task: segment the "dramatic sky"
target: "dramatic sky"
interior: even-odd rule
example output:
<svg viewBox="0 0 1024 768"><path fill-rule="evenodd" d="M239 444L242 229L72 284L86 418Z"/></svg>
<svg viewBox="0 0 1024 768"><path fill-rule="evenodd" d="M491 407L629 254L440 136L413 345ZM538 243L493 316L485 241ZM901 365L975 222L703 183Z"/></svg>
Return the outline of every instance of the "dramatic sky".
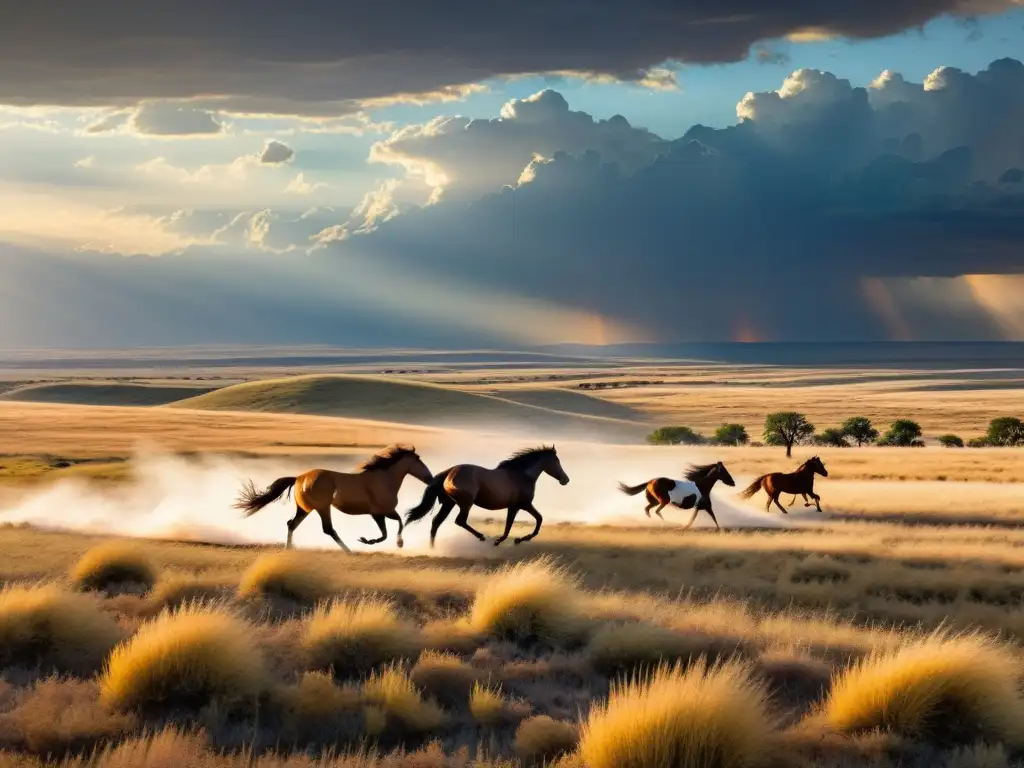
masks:
<svg viewBox="0 0 1024 768"><path fill-rule="evenodd" d="M38 0L5 12L0 36L0 348L133 346L231 343L521 347L556 342L1024 339L1024 0L687 0L553 0L356 3L345 0L178 0Z"/></svg>

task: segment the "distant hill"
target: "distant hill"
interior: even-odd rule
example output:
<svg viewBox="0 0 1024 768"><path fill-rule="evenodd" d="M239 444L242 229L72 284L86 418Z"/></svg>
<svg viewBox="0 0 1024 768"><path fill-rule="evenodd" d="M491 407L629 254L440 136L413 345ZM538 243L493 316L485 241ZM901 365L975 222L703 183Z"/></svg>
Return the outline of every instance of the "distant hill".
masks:
<svg viewBox="0 0 1024 768"><path fill-rule="evenodd" d="M0 394L0 401L10 401L109 406L158 406L211 391L211 387L189 387L177 386L107 383L55 383L20 386L10 389Z"/></svg>

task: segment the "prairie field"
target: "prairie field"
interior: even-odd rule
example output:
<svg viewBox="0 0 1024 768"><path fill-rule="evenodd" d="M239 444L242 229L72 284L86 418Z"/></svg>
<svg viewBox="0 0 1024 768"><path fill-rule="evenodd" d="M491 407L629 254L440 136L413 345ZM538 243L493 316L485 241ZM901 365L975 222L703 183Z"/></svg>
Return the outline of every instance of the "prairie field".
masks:
<svg viewBox="0 0 1024 768"><path fill-rule="evenodd" d="M190 369L186 371L5 371L0 409L0 766L314 766L412 768L558 766L562 768L996 766L1024 764L1024 448L941 449L934 438L947 432L975 438L997 416L1024 416L1022 369L808 368L665 362L446 366L427 358L404 369ZM356 540L375 533L372 520L335 513L335 527L353 553L342 553L312 518L295 532L296 550L283 549L289 502L244 519L231 505L246 479L260 485L316 466L345 470L392 443L413 444L433 473L462 461L490 467L520 447L554 441L570 484L540 478L535 502L545 521L536 540L493 547L505 515L476 509L470 519L489 539L480 543L449 520L431 550L426 520L409 526L400 550L390 522L388 541L371 547ZM643 438L658 425L684 425L708 435L722 423L740 423L758 441L765 413L793 409L822 429L863 414L882 431L896 418L914 418L923 428L925 448L831 448L797 445L789 459L781 447L649 446ZM635 484L709 461L723 461L737 483L712 492L720 532L705 516L667 507L662 520L643 515L644 501L617 493L617 481ZM743 502L737 493L759 474L790 470L812 455L820 455L830 475L815 482L824 512L784 495L789 514L766 510L763 493ZM418 502L424 486L410 477L401 488L399 513Z"/></svg>

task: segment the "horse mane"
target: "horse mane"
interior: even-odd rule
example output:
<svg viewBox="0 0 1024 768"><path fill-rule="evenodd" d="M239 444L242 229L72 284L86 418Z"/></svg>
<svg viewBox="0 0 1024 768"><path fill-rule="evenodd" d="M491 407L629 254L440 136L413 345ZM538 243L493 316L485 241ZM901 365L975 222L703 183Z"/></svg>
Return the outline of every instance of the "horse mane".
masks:
<svg viewBox="0 0 1024 768"><path fill-rule="evenodd" d="M691 465L685 474L685 479L689 481L697 481L705 478L717 467L717 463L709 463L711 464L699 465Z"/></svg>
<svg viewBox="0 0 1024 768"><path fill-rule="evenodd" d="M498 464L498 468L520 470L532 465L547 454L554 455L556 454L554 446L543 446L523 449L513 454Z"/></svg>
<svg viewBox="0 0 1024 768"><path fill-rule="evenodd" d="M807 468L809 464L816 460L820 460L818 456L814 456L806 460L800 465L798 467L793 473L799 472Z"/></svg>
<svg viewBox="0 0 1024 768"><path fill-rule="evenodd" d="M395 445L387 448L374 455L358 466L356 470L361 472L374 471L383 471L390 468L407 456L414 456L418 455L414 447L410 447Z"/></svg>

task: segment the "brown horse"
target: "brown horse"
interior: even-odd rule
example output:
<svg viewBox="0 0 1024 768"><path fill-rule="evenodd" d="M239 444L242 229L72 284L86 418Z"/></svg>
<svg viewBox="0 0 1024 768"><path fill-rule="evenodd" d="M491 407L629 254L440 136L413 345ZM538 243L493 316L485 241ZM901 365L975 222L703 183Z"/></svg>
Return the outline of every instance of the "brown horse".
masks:
<svg viewBox="0 0 1024 768"><path fill-rule="evenodd" d="M373 456L350 473L319 469L310 470L296 477L285 477L275 480L266 491L259 492L250 480L243 489L235 508L244 510L247 518L295 488L296 514L287 523L287 547L291 548L294 531L311 512L316 511L321 519L323 532L332 538L346 552L350 551L333 528L331 517L332 506L344 514L355 515L371 515L382 533L377 539L359 538L360 543L371 545L384 541L387 537L386 519L398 521L397 547L403 547L403 523L397 511L398 492L405 477L410 474L426 484L431 482L432 474L412 447L393 446Z"/></svg>
<svg viewBox="0 0 1024 768"><path fill-rule="evenodd" d="M406 524L421 520L431 511L437 501L441 502L440 510L432 521L430 543L433 548L438 529L456 505L460 509L454 522L483 542L486 537L468 524L468 515L474 505L489 510L507 509L507 517L504 533L493 542L497 546L507 539L518 511L526 511L536 520L533 533L514 539L515 545L533 539L540 531L543 519L533 504L536 483L541 473L547 473L564 486L570 482L561 465L554 446L518 451L492 469L467 464L456 465L434 476L427 488L419 505L409 511L406 516Z"/></svg>
<svg viewBox="0 0 1024 768"><path fill-rule="evenodd" d="M721 461L713 464L693 466L685 473L685 481L675 480L663 477L654 478L646 483L634 486L628 486L619 482L619 490L627 495L634 496L645 490L647 505L645 509L646 516L650 517L651 509L657 507L654 511L663 520L661 510L670 503L682 509L694 509L693 514L684 528L691 527L701 509L707 512L720 531L720 527L712 508L710 492L719 479L727 486L734 486L735 482Z"/></svg>
<svg viewBox="0 0 1024 768"><path fill-rule="evenodd" d="M799 466L793 473L772 473L760 476L740 494L740 498L749 499L763 488L769 497L765 510L767 512L773 502L785 514L789 514L779 501L779 496L784 493L791 494L795 497L799 495L812 498L818 511L822 512L820 505L820 496L814 493L813 487L815 473L828 478L828 472L819 457L815 456Z"/></svg>

